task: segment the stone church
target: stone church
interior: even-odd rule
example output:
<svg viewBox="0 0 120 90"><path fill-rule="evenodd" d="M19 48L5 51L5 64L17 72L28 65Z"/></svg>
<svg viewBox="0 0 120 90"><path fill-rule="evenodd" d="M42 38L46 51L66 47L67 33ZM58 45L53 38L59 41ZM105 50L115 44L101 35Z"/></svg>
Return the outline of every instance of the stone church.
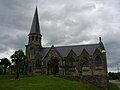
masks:
<svg viewBox="0 0 120 90"><path fill-rule="evenodd" d="M82 75L101 75L106 76L107 74L107 67L106 52L102 41L100 37L99 40L99 42L95 44L76 45L66 46L60 46L56 47L53 45L50 47L43 47L41 43L42 34L41 34L40 30L39 19L38 15L37 6L36 8L32 24L30 32L28 35L28 45L24 45L26 46L26 54L28 57L29 58L27 72L28 74L37 75L35 74L42 75L56 74L63 75L67 75L78 76L80 72L80 70L82 70ZM81 64L79 65L79 63L84 62L85 63ZM81 65L82 69L80 67L80 65Z"/></svg>

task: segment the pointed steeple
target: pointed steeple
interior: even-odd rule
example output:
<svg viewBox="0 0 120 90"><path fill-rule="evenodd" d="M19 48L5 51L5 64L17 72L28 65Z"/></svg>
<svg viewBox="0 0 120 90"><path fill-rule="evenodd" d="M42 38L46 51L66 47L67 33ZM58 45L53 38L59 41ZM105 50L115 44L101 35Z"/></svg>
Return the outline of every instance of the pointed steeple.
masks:
<svg viewBox="0 0 120 90"><path fill-rule="evenodd" d="M40 30L39 19L38 14L37 5L35 11L35 12L32 23L31 29L29 35L28 33L29 41L28 43L31 44L35 44L40 46L38 47L42 47L41 42L42 34L41 36Z"/></svg>
<svg viewBox="0 0 120 90"><path fill-rule="evenodd" d="M39 19L38 14L37 5L36 8L33 20L30 32L31 35L31 33L35 33L42 34L40 32Z"/></svg>

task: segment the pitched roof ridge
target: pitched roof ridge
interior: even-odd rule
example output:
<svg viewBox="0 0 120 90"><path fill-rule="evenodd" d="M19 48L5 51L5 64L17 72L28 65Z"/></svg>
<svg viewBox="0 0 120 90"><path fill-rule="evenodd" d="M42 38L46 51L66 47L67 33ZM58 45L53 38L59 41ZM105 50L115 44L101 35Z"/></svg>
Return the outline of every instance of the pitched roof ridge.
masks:
<svg viewBox="0 0 120 90"><path fill-rule="evenodd" d="M75 45L63 46L53 46L57 48L64 47L71 47L80 46L84 46L95 45L99 45L99 43L95 43L97 44L85 44L79 45Z"/></svg>
<svg viewBox="0 0 120 90"><path fill-rule="evenodd" d="M73 45L61 46L56 46L54 45L55 48L68 47L80 46L84 46L95 45L99 45L99 43L95 43L97 44L87 44L77 45ZM43 49L52 48L50 47L43 47Z"/></svg>

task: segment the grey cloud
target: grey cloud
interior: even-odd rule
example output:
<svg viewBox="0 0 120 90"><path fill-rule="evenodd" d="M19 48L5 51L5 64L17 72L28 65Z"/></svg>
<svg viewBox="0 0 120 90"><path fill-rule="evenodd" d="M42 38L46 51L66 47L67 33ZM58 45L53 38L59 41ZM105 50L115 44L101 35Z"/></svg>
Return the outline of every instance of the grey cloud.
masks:
<svg viewBox="0 0 120 90"><path fill-rule="evenodd" d="M0 46L3 46L1 47L0 48L2 50L0 52L3 52L3 49L5 51L9 49L10 48L17 50L15 49L21 49L19 48L24 49L25 44L28 44L26 43L27 39L24 38L26 38L25 35L22 35L14 37L8 35L4 35L6 36L0 37L1 41L1 42Z"/></svg>
<svg viewBox="0 0 120 90"><path fill-rule="evenodd" d="M84 41L92 43L98 43L98 37L100 37L101 36L104 43L107 51L108 61L108 65L111 70L116 68L116 63L120 63L119 59L120 47L119 37L120 33L119 34L120 22L120 16L119 5L120 1L118 0L66 0L39 0L38 7L40 19L41 31L43 36L42 41L44 45L43 46L59 45L63 45L78 44L84 43ZM10 48L14 49L15 50L20 48L25 49L25 44L27 44L27 34L29 33L31 26L34 13L35 9L35 1L33 0L23 0L25 1L17 0L1 0L0 3L0 14L0 33L3 33L0 37L0 42L1 40L0 47L0 52L6 51Z"/></svg>

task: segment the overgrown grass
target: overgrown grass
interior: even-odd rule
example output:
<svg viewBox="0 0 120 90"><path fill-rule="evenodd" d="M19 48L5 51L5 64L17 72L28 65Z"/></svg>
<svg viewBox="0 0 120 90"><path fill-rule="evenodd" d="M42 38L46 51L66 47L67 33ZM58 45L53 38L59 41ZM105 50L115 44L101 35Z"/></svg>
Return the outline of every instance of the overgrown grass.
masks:
<svg viewBox="0 0 120 90"><path fill-rule="evenodd" d="M101 90L93 85L80 82L73 81L67 80L52 76L39 76L25 77L21 77L21 79L19 80L15 80L11 79L14 77L9 75L2 76L4 75L1 75L0 78L0 90Z"/></svg>
<svg viewBox="0 0 120 90"><path fill-rule="evenodd" d="M109 90L120 90L120 88L116 85L112 83L109 83Z"/></svg>

